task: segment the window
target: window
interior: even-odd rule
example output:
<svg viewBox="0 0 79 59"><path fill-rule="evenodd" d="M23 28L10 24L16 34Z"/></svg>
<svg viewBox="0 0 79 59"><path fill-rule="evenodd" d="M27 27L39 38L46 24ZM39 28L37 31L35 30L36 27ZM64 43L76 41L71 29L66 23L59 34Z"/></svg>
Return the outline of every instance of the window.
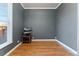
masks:
<svg viewBox="0 0 79 59"><path fill-rule="evenodd" d="M12 4L4 3L0 3L0 49L1 49L8 45L12 43Z"/></svg>

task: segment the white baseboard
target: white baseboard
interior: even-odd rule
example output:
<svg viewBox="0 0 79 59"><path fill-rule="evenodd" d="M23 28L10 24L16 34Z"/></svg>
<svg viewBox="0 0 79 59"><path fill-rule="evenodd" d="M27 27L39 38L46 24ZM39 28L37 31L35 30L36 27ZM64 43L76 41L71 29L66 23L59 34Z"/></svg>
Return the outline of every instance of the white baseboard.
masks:
<svg viewBox="0 0 79 59"><path fill-rule="evenodd" d="M63 43L56 39L32 39L32 41L56 41L61 45L68 51L72 53L72 54L77 56L78 55L77 51L74 50ZM20 43L17 45L7 53L3 56L7 56L13 51L20 45L22 44Z"/></svg>
<svg viewBox="0 0 79 59"><path fill-rule="evenodd" d="M3 56L7 56L13 51L20 45L22 44L20 43L18 44L12 49L7 53Z"/></svg>
<svg viewBox="0 0 79 59"><path fill-rule="evenodd" d="M56 39L32 39L32 41L56 41Z"/></svg>
<svg viewBox="0 0 79 59"><path fill-rule="evenodd" d="M31 41L56 41L61 45L68 51L74 55L78 55L77 51L74 50L68 46L56 39L34 39Z"/></svg>
<svg viewBox="0 0 79 59"><path fill-rule="evenodd" d="M65 49L71 53L76 56L78 55L77 51L76 51L63 43L58 40L56 40L58 43L62 45Z"/></svg>

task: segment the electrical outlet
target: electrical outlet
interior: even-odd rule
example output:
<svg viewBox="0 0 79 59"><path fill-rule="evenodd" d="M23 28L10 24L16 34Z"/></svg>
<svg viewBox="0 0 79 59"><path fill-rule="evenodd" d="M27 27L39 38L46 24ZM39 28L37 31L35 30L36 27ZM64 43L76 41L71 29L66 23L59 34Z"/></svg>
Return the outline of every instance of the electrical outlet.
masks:
<svg viewBox="0 0 79 59"><path fill-rule="evenodd" d="M17 43L21 42L19 41L18 39Z"/></svg>

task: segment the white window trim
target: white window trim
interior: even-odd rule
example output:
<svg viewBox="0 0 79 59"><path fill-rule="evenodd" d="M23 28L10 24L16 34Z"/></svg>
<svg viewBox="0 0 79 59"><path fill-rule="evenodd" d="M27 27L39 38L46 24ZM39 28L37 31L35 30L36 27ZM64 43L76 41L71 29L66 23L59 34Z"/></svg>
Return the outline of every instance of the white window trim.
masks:
<svg viewBox="0 0 79 59"><path fill-rule="evenodd" d="M13 21L12 23L13 19L12 18L13 14L12 11L13 13L12 3L9 3L8 6L8 19L9 19L8 23L9 23L7 27L7 39L6 37L7 41L6 42L0 45L0 49L1 49L12 43L13 41L12 37L13 35L12 36L13 30Z"/></svg>

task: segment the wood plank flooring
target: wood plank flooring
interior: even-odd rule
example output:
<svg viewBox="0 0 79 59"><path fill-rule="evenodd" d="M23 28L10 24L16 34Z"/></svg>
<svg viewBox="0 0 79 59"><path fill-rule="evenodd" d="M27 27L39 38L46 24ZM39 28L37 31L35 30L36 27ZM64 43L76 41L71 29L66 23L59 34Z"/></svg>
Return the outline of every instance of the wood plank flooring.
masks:
<svg viewBox="0 0 79 59"><path fill-rule="evenodd" d="M65 50L60 44L55 41L33 41L32 43L28 44L29 43L24 43L22 44L17 48L10 54L8 55L11 56L68 56L72 55L72 54Z"/></svg>

